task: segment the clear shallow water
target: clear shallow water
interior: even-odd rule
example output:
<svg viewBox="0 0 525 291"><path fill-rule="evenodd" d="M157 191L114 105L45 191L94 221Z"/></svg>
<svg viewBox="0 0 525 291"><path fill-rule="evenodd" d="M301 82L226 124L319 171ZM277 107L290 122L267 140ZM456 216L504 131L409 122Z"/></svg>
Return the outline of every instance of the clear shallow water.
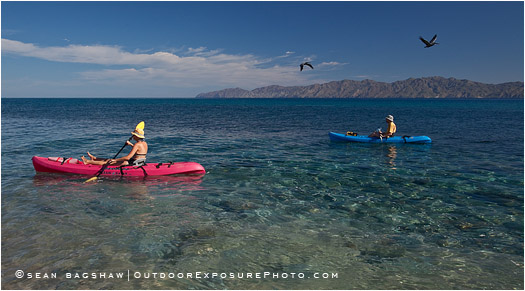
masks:
<svg viewBox="0 0 525 291"><path fill-rule="evenodd" d="M2 288L15 289L305 289L523 289L523 100L286 100L104 99L2 99ZM35 174L31 161L32 155L81 157L88 150L99 156L114 156L135 125L143 119L146 123L146 135L150 146L149 161L193 161L201 163L208 171L204 177L153 178L132 180L102 179L96 183L83 184L84 177ZM328 137L328 131L368 133L383 126L386 114L395 115L399 135L429 135L433 140L432 145L370 145L331 143ZM215 273L245 273L243 278L139 278L134 278L135 271L144 274ZM305 273L305 278L246 278L246 272L278 274ZM127 272L131 273L131 279L92 278L91 273ZM337 273L337 279L313 279L314 273ZM90 278L67 279L65 274L90 273ZM58 274L56 279L36 279L36 273ZM26 274L20 279L15 277L16 270L23 270Z"/></svg>

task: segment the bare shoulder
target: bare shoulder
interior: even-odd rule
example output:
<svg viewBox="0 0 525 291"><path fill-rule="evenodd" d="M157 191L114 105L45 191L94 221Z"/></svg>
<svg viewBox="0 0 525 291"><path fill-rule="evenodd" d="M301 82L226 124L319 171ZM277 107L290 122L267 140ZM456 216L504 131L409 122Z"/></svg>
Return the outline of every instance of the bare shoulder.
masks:
<svg viewBox="0 0 525 291"><path fill-rule="evenodd" d="M139 144L140 148L147 151L148 147L148 144L144 141L141 142L136 144Z"/></svg>

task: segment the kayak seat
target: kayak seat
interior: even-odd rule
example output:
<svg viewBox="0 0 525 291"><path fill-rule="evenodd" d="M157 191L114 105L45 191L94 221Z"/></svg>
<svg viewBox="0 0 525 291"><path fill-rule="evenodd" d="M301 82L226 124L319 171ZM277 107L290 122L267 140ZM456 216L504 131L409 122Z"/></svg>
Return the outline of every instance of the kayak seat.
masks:
<svg viewBox="0 0 525 291"><path fill-rule="evenodd" d="M142 166L146 165L146 158L140 158L138 159L133 159L129 160L129 164L127 165L132 166Z"/></svg>

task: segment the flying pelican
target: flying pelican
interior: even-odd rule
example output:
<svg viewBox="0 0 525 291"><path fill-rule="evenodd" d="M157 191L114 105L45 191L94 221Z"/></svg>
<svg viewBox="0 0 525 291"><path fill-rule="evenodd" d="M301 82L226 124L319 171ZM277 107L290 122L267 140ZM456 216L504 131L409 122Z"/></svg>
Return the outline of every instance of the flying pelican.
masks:
<svg viewBox="0 0 525 291"><path fill-rule="evenodd" d="M435 42L437 37L437 33L431 40L430 42L429 42L420 36L419 39L426 45L425 48L428 48L433 46L437 44L440 44Z"/></svg>
<svg viewBox="0 0 525 291"><path fill-rule="evenodd" d="M305 65L311 67L313 69L314 69L312 65L308 62L303 62L305 63L301 63L300 66L300 71L302 71Z"/></svg>

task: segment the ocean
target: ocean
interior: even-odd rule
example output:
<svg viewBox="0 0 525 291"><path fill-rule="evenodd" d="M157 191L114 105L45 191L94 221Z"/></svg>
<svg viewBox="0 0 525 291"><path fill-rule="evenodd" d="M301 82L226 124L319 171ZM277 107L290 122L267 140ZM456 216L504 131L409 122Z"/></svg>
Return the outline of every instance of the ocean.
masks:
<svg viewBox="0 0 525 291"><path fill-rule="evenodd" d="M524 100L431 99L23 99L1 98L2 187L1 191L2 289L524 289ZM88 151L100 157L111 157L116 154L139 121L145 121L145 134L149 147L148 162L191 161L201 163L207 171L204 176L149 177L142 179L102 178L93 183L84 183L86 176L35 173L31 160L32 156L81 158ZM432 138L432 144L356 144L331 142L327 133L352 131L367 135L379 127L386 128L385 115L394 115L398 135L425 135Z"/></svg>

